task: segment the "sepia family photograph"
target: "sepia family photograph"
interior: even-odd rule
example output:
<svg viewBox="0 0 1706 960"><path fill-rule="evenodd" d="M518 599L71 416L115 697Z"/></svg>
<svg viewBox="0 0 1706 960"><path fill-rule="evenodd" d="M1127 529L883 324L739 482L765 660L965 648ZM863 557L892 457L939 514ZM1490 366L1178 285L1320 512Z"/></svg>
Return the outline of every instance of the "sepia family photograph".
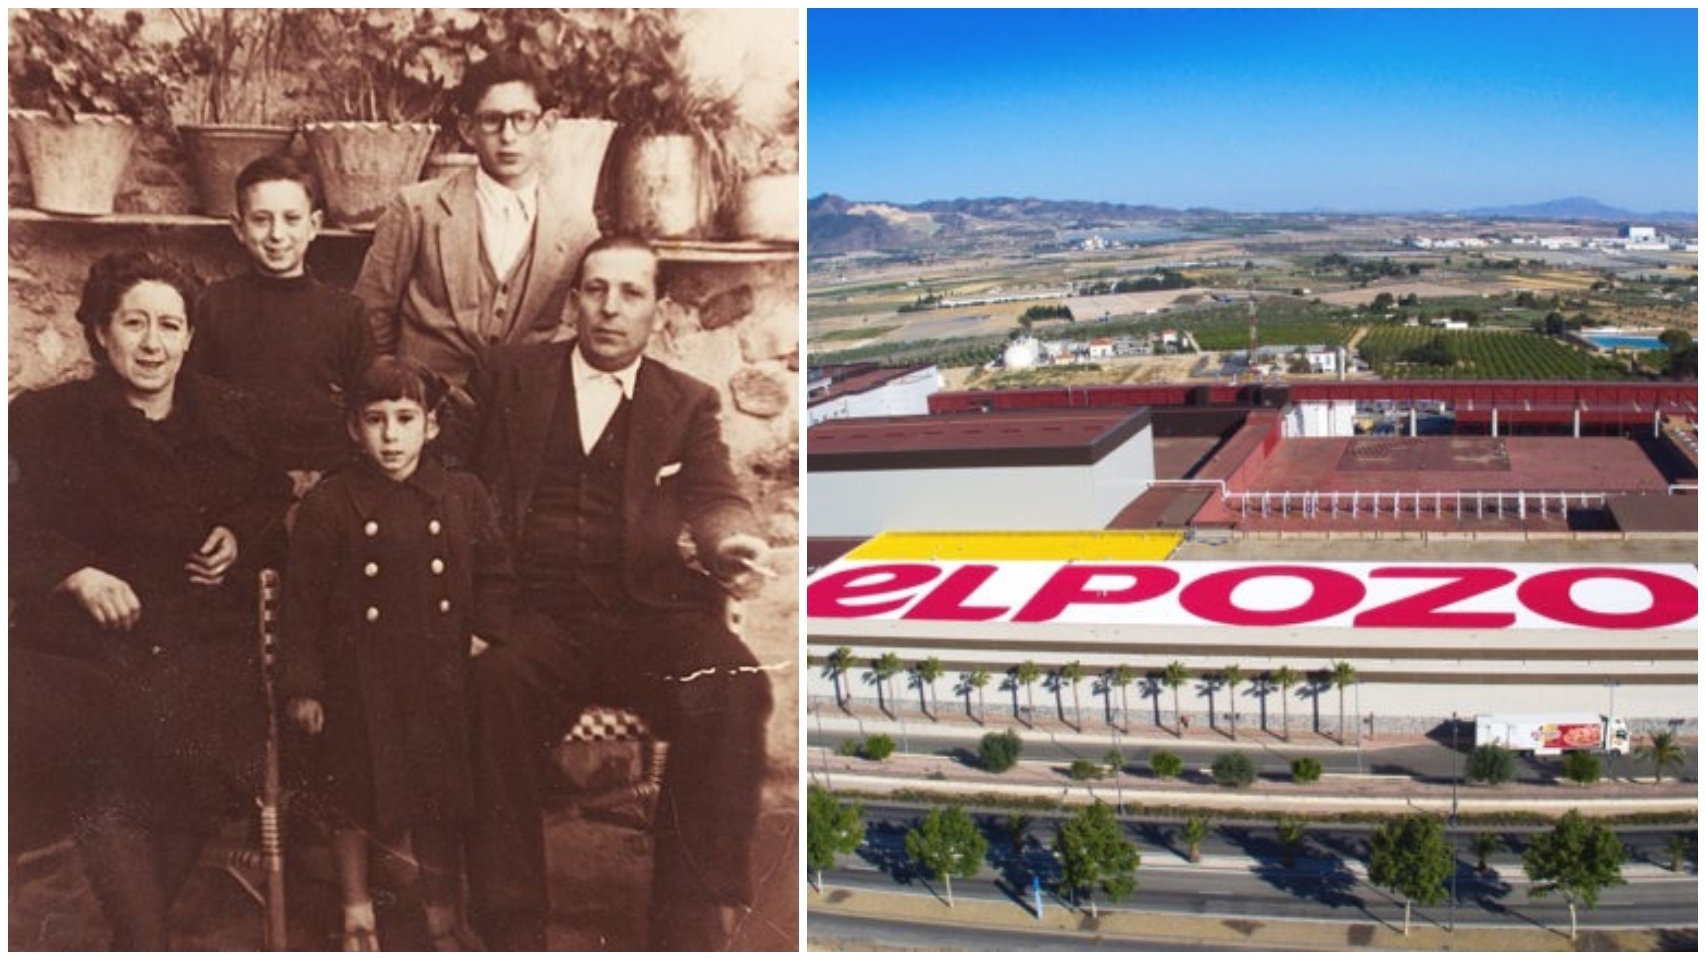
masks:
<svg viewBox="0 0 1706 960"><path fill-rule="evenodd" d="M790 950L799 943L800 12L795 10L274 8L40 9L8 11L8 946L15 950Z"/></svg>

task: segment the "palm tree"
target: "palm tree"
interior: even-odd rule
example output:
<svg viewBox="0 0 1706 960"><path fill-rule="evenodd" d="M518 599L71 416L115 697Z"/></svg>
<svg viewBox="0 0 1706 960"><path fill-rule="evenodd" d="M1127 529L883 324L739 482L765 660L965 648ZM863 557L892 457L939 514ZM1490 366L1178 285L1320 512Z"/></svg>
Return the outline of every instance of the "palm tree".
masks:
<svg viewBox="0 0 1706 960"><path fill-rule="evenodd" d="M1028 660L1013 668L1013 675L1016 682L1023 685L1026 693L1027 709L1029 716L1026 725L1034 730L1034 710L1033 685L1042 675L1042 670L1032 661Z"/></svg>
<svg viewBox="0 0 1706 960"><path fill-rule="evenodd" d="M1229 707L1228 713L1229 717L1231 736L1234 741L1238 740L1236 721L1236 692L1238 685L1244 680L1244 673L1237 664L1226 666L1221 672L1221 678L1227 690Z"/></svg>
<svg viewBox="0 0 1706 960"><path fill-rule="evenodd" d="M826 671L834 684L837 706L846 709L846 700L843 693L843 679L853 664L854 660L851 649L846 646L838 646L826 659Z"/></svg>
<svg viewBox="0 0 1706 960"><path fill-rule="evenodd" d="M902 669L902 665L898 655L892 652L887 652L871 660L870 673L876 683L879 699L879 705L881 710L892 717L887 705L884 688L886 683Z"/></svg>
<svg viewBox="0 0 1706 960"><path fill-rule="evenodd" d="M1074 701L1074 728L1082 732L1082 726L1079 696L1079 684L1084 676L1084 669L1079 661L1073 661L1060 668L1058 674L1059 678L1071 684L1072 693Z"/></svg>
<svg viewBox="0 0 1706 960"><path fill-rule="evenodd" d="M978 698L978 709L976 719L981 725L984 719L984 697L983 690L991 681L991 676L987 670L977 669L968 674L962 674L963 682L968 690L975 690Z"/></svg>
<svg viewBox="0 0 1706 960"><path fill-rule="evenodd" d="M1161 675L1162 682L1167 686L1172 689L1175 708L1175 736L1182 738L1183 732L1182 714L1179 697L1179 689L1189 681L1189 675L1187 667L1181 661L1174 661L1168 664Z"/></svg>
<svg viewBox="0 0 1706 960"><path fill-rule="evenodd" d="M1476 872L1484 875L1488 872L1487 858L1492 854L1505 848L1505 844L1500 834L1483 832L1472 835L1471 842L1471 847L1477 858Z"/></svg>
<svg viewBox="0 0 1706 960"><path fill-rule="evenodd" d="M1181 832L1182 838L1187 845L1189 862L1198 863L1201 859L1200 846L1207 839L1212 827L1212 821L1208 816L1194 815L1187 818Z"/></svg>
<svg viewBox="0 0 1706 960"><path fill-rule="evenodd" d="M1347 662L1338 661L1331 664L1330 679L1333 685L1338 689L1339 697L1339 732L1338 737L1341 747L1346 743L1344 705L1345 688L1357 682L1357 675L1354 667Z"/></svg>
<svg viewBox="0 0 1706 960"><path fill-rule="evenodd" d="M1271 673L1270 681L1280 692L1282 704L1283 739L1289 742L1289 689L1299 683L1302 677L1288 666L1282 666Z"/></svg>
<svg viewBox="0 0 1706 960"><path fill-rule="evenodd" d="M1127 701L1127 689L1139 676L1135 669L1123 664L1116 667L1108 673L1108 682L1115 686L1119 691L1121 699L1122 731L1129 733L1129 713Z"/></svg>
<svg viewBox="0 0 1706 960"><path fill-rule="evenodd" d="M1116 813L1123 813L1123 792L1120 781L1120 777L1126 763L1126 759L1121 751L1116 747L1109 750L1104 756L1104 762L1107 766L1114 779L1116 788Z"/></svg>
<svg viewBox="0 0 1706 960"><path fill-rule="evenodd" d="M1654 764L1654 784L1661 783L1664 768L1669 767L1683 767L1686 762L1686 749L1678 742L1675 734L1667 731L1650 734L1650 743L1635 750L1635 759Z"/></svg>
<svg viewBox="0 0 1706 960"><path fill-rule="evenodd" d="M921 699L921 709L923 709L923 692L928 687L930 708L924 711L931 719L935 721L936 698L934 684L943 674L944 670L939 658L933 656L915 665L913 672L920 689Z"/></svg>

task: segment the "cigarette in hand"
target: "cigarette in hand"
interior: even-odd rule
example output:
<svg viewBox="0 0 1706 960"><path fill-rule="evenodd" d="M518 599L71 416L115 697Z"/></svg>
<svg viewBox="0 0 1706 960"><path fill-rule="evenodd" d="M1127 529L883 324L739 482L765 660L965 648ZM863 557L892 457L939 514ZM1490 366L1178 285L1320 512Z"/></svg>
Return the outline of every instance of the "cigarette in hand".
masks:
<svg viewBox="0 0 1706 960"><path fill-rule="evenodd" d="M751 571L767 578L774 579L778 578L780 574L772 568L761 565L749 558L745 557L741 557L740 562L742 566Z"/></svg>

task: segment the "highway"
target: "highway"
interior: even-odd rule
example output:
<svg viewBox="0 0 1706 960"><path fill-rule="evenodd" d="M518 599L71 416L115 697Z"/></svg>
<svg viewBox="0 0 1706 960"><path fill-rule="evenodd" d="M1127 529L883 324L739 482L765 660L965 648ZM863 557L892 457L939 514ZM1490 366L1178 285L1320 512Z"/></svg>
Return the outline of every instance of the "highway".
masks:
<svg viewBox="0 0 1706 960"><path fill-rule="evenodd" d="M1367 829L1334 825L1311 827L1293 867L1286 867L1272 825L1219 824L1202 849L1203 863L1189 864L1175 826L1146 819L1127 828L1143 855L1137 895L1125 905L1103 905L1103 909L1139 909L1143 911L1252 919L1309 919L1342 923L1397 922L1402 918L1402 904L1366 881ZM1668 928L1696 926L1698 911L1698 877L1692 869L1670 874L1662 844L1673 828L1639 827L1618 830L1632 854L1624 869L1626 885L1603 891L1597 910L1579 910L1582 927ZM1530 899L1519 857L1526 829L1502 829L1508 848L1489 858L1490 875L1478 875L1465 831L1461 832L1456 906L1416 907L1413 923L1568 927L1568 909L1560 897ZM954 898L1013 903L1015 910L1030 911L1032 876L1043 879L1045 909L1069 906L1048 891L1058 872L1052 853L1053 820L1045 814L1034 818L1023 846L1015 846L1004 815L980 816L991 851L979 877L954 882ZM824 877L830 887L914 892L921 896L937 897L938 885L920 876L904 853L904 832L922 816L921 807L872 803L866 807L866 844Z"/></svg>

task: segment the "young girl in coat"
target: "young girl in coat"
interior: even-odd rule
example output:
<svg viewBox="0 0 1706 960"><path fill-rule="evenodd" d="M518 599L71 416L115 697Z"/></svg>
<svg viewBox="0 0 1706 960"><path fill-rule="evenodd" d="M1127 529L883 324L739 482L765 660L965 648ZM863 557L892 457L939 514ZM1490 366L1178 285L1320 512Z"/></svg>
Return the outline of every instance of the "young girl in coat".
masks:
<svg viewBox="0 0 1706 960"><path fill-rule="evenodd" d="M439 381L408 361L382 356L348 395L348 432L362 452L362 464L325 480L304 499L290 545L280 623L279 683L289 721L320 740L318 782L334 814L332 840L344 906L343 945L346 950L377 950L376 921L367 879L369 842L391 845L407 836L417 861L430 934L443 950L464 946L457 909L460 828L474 807L466 688L470 657L490 638L504 635L514 580L488 497L474 476L448 471L421 451L439 432L435 411L443 391Z"/></svg>

